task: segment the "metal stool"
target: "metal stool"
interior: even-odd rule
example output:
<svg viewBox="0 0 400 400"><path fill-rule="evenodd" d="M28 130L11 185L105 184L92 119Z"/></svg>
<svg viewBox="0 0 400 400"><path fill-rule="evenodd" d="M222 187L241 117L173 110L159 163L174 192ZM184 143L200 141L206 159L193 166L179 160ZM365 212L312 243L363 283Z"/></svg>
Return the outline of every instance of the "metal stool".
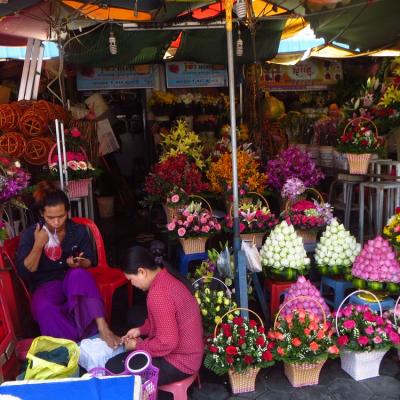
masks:
<svg viewBox="0 0 400 400"><path fill-rule="evenodd" d="M321 280L320 287L320 292L323 297L324 295L324 287L328 287L333 289L334 295L333 301L328 299L324 297L325 302L335 309L336 311L340 304L344 300L346 290L353 287L352 283L348 281L337 280L329 277L323 276Z"/></svg>
<svg viewBox="0 0 400 400"><path fill-rule="evenodd" d="M364 182L360 184L359 199L360 208L359 209L359 240L361 244L363 244L364 236L364 215L365 189L367 188L372 191L376 191L374 210L375 218L375 229L374 234L377 235L381 234L383 227L383 223L385 210L383 206L385 191L386 191L386 218L394 213L395 206L400 205L400 182L386 182L381 181L379 182ZM393 192L394 191L395 195L393 198Z"/></svg>
<svg viewBox="0 0 400 400"><path fill-rule="evenodd" d="M355 207L352 203L353 197L353 192L357 186L365 180L365 177L357 175L345 174L338 174L337 180L333 181L330 188L328 202L336 209L344 211L344 217L343 224L347 231L350 227L350 220L351 212L359 210L361 205ZM335 202L334 200L335 186L338 185L343 185L343 201Z"/></svg>

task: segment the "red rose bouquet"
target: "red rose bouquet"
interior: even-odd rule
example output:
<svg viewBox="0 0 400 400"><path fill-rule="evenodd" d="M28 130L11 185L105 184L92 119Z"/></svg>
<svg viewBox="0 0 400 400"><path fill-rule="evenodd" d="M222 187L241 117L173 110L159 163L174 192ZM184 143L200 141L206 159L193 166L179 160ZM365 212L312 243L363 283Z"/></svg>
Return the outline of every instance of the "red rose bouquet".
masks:
<svg viewBox="0 0 400 400"><path fill-rule="evenodd" d="M271 344L268 340L265 333L264 327L259 325L254 319L246 320L242 317L238 316L232 318L232 313L225 324L223 322L217 332L216 336L209 341L206 351L206 355L204 363L205 367L209 369L218 375L222 375L232 370L238 372L245 371L250 368L264 368L270 366L274 363Z"/></svg>
<svg viewBox="0 0 400 400"><path fill-rule="evenodd" d="M323 322L314 313L299 309L290 314L283 317L279 317L275 324L274 328L269 331L267 337L273 342L273 353L275 358L287 363L300 364L305 363L312 364L324 360L328 357L336 357L339 353L339 349L335 344L333 338L334 331L329 322Z"/></svg>
<svg viewBox="0 0 400 400"><path fill-rule="evenodd" d="M155 165L152 172L147 177L145 181L145 191L150 195L149 200L154 202L159 201L164 202L168 196L169 197L176 187L183 189L186 194L188 195L202 192L208 189L208 185L203 182L202 174L194 162L190 161L186 154L180 154L176 156L171 156Z"/></svg>

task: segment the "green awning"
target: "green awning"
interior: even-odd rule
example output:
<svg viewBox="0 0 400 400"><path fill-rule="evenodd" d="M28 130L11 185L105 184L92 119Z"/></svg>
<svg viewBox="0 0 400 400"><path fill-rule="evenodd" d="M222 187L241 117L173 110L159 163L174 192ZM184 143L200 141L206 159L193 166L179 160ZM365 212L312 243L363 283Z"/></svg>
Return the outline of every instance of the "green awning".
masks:
<svg viewBox="0 0 400 400"><path fill-rule="evenodd" d="M211 29L209 30L202 30L188 31L183 33L180 45L174 58L174 61L190 61L217 64L227 64L227 51L226 34L225 29ZM281 34L285 24L286 20L270 20L260 22L257 27L256 36L256 55L258 61L265 61L274 58L278 51ZM246 64L254 62L250 33L247 29L242 31L241 36L244 43L244 56L235 58L237 63ZM237 39L237 31L234 31L234 47Z"/></svg>
<svg viewBox="0 0 400 400"><path fill-rule="evenodd" d="M137 31L133 32L125 31L116 26L113 26L113 31L116 38L118 51L117 55L111 55L109 49L109 44L110 26L105 26L97 31L73 41L66 47L66 58L68 62L77 65L85 65L97 67L113 66L131 64L144 64L161 62L166 51L169 45L177 36L179 32L169 31Z"/></svg>
<svg viewBox="0 0 400 400"><path fill-rule="evenodd" d="M347 9L340 9L330 12L310 14L306 15L306 19L310 22L313 29L317 37L323 37L327 42L332 41L343 43L350 45L352 49L359 48L362 50L372 50L390 45L394 43L400 39L400 0L382 0L378 1L356 0L352 0L355 6Z"/></svg>

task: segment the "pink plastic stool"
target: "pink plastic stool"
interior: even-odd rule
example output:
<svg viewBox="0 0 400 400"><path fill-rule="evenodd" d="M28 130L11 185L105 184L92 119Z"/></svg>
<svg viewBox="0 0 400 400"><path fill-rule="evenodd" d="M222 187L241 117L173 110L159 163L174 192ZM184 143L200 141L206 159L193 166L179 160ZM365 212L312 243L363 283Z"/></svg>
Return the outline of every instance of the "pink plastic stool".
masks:
<svg viewBox="0 0 400 400"><path fill-rule="evenodd" d="M198 374L195 374L183 380L169 384L161 386L158 389L162 391L168 392L173 394L173 396L174 400L186 400L188 399L187 395L187 391L188 389L197 378L199 388L201 387L200 383L200 379Z"/></svg>
<svg viewBox="0 0 400 400"><path fill-rule="evenodd" d="M24 362L26 360L26 356L32 343L33 339L34 338L29 338L27 339L23 339L18 341L16 345L16 351L17 357L20 362Z"/></svg>

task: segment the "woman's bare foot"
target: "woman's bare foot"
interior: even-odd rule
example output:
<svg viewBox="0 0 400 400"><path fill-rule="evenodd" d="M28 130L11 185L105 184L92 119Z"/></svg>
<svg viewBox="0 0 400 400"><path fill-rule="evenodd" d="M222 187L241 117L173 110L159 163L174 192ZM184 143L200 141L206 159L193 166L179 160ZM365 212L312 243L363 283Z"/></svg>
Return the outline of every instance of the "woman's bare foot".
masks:
<svg viewBox="0 0 400 400"><path fill-rule="evenodd" d="M101 339L105 341L109 347L113 348L117 348L121 343L121 338L116 335L109 329L108 325L104 319L105 318L98 318L97 320L96 318L97 325Z"/></svg>

